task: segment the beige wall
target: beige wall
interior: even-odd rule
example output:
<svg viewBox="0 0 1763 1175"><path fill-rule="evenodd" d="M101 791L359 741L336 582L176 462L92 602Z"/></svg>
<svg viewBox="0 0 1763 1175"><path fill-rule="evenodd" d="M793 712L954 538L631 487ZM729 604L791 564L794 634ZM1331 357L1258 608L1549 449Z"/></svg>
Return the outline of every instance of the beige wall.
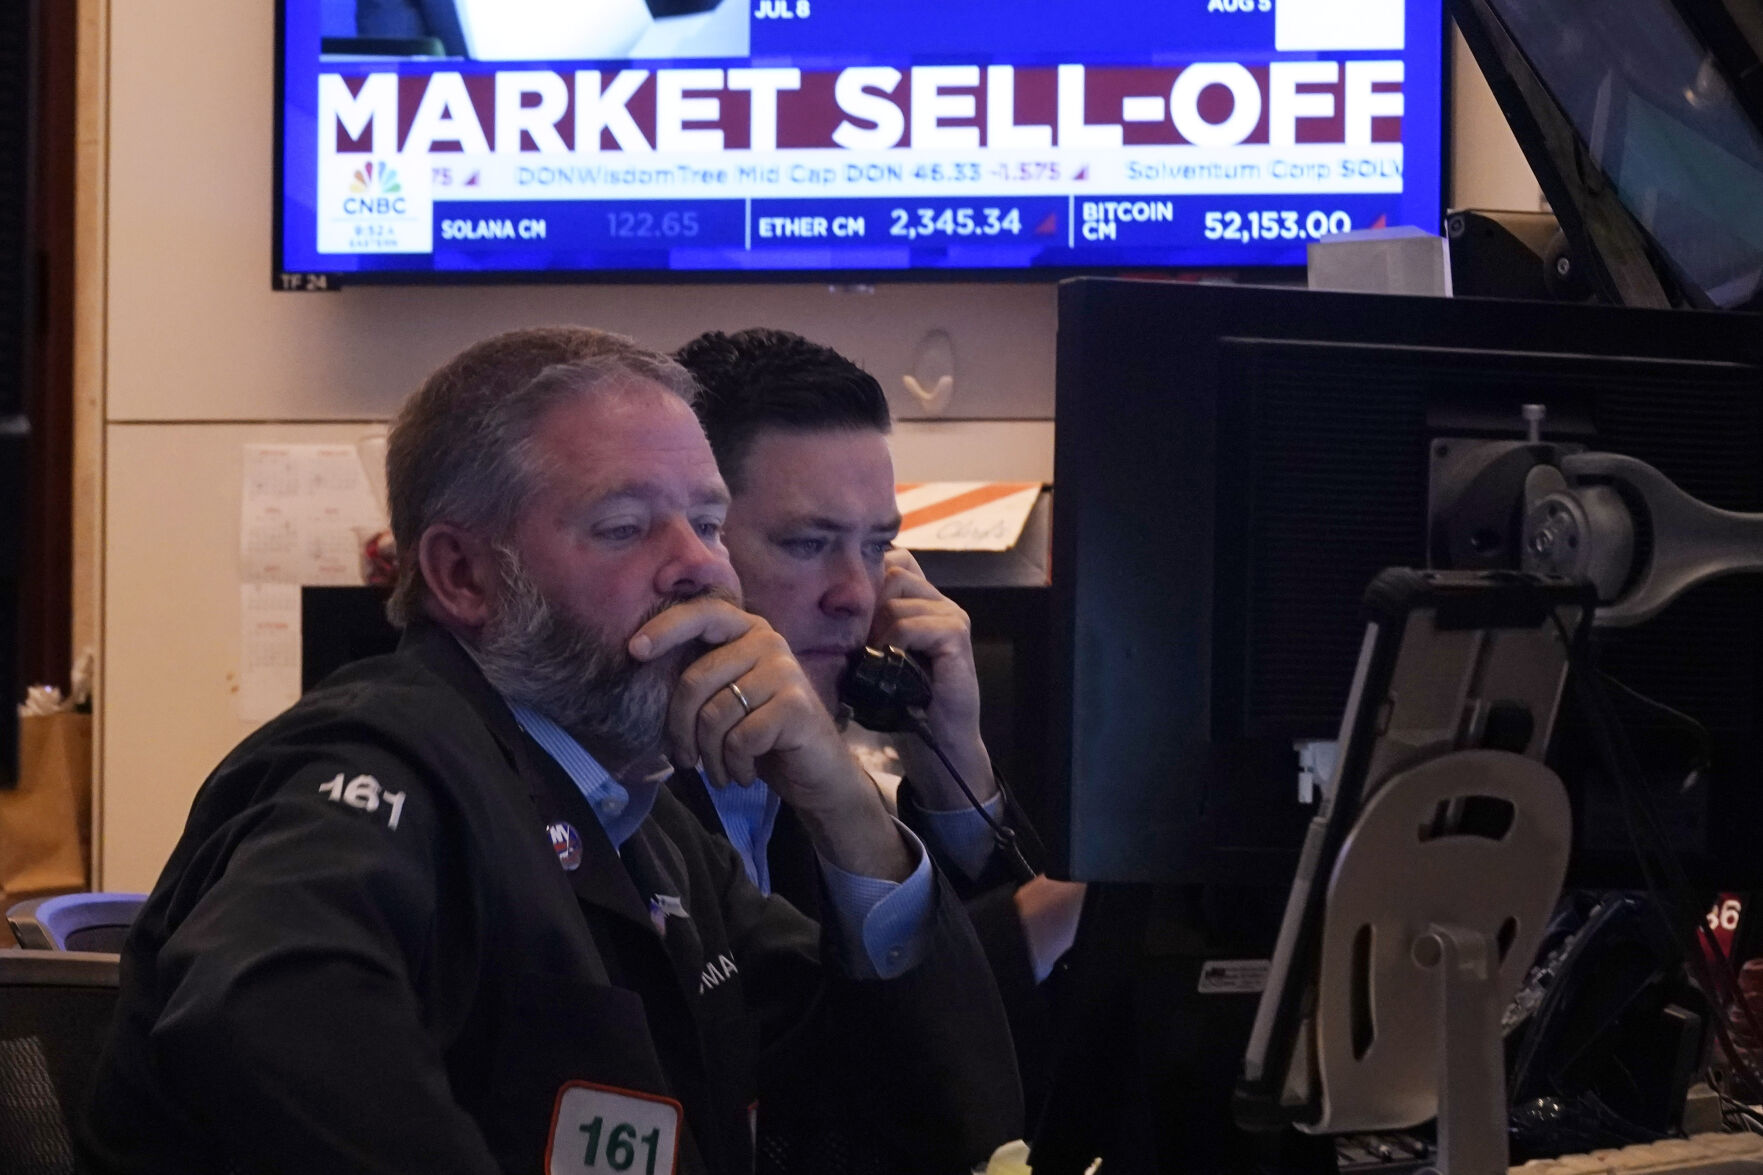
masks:
<svg viewBox="0 0 1763 1175"><path fill-rule="evenodd" d="M239 638L237 571L240 447L244 442L353 440L388 413L429 367L470 341L506 327L554 321L586 322L627 332L652 345L671 348L702 329L762 324L789 327L837 346L879 375L904 419L896 446L901 477L1050 478L1055 295L1049 284L889 285L864 293L813 285L355 289L329 294L272 294L269 283L274 5L222 0L82 0L89 12L82 125L98 140L88 153L82 197L96 209L84 238L83 389L101 420L85 469L101 471L91 498L102 540L86 570L100 569L99 885L117 890L149 887L174 840L194 789L222 753L248 731L232 709ZM1459 90L1457 118L1457 203L1505 200L1536 206L1487 112ZM915 425L900 383L923 337L947 330L956 353L956 416L1017 418L1011 423Z"/></svg>
<svg viewBox="0 0 1763 1175"><path fill-rule="evenodd" d="M1540 188L1461 35L1451 29L1453 84L1450 126L1453 160L1450 207L1471 208L1534 211L1544 206Z"/></svg>

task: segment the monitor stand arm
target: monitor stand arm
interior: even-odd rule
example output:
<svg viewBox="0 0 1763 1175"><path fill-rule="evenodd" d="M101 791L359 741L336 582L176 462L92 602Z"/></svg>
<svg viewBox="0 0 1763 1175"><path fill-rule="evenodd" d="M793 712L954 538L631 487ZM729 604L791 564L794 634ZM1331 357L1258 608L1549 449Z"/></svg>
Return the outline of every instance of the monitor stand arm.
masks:
<svg viewBox="0 0 1763 1175"><path fill-rule="evenodd" d="M1440 1004L1439 1044L1438 1169L1441 1175L1502 1175L1508 1168L1506 1091L1500 1029L1502 1006L1498 946L1487 934L1458 926L1433 924L1413 945L1414 963L1437 974Z"/></svg>
<svg viewBox="0 0 1763 1175"><path fill-rule="evenodd" d="M1598 585L1602 601L1594 623L1616 627L1638 624L1654 617L1687 589L1716 576L1763 570L1763 514L1736 513L1711 506L1684 492L1656 468L1629 456L1605 452L1587 452L1561 456L1558 471L1540 466L1527 484L1522 546L1525 571L1589 578ZM1644 526L1651 540L1643 546L1634 540ZM1637 567L1635 555L1641 549L1647 552Z"/></svg>

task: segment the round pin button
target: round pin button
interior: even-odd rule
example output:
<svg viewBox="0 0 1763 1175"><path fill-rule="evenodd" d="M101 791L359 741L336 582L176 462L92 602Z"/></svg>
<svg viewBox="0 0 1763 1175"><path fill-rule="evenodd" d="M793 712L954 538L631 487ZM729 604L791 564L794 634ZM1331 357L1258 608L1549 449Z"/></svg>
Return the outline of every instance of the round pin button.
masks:
<svg viewBox="0 0 1763 1175"><path fill-rule="evenodd" d="M561 821L547 825L547 832L554 850L561 866L566 872L573 872L580 866L583 854L583 844L577 831L570 823Z"/></svg>

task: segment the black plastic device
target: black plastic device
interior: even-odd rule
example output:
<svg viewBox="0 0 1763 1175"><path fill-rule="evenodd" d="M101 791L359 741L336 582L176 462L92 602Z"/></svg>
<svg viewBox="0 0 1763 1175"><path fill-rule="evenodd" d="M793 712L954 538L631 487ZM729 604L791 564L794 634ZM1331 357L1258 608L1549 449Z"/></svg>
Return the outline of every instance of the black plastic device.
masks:
<svg viewBox="0 0 1763 1175"><path fill-rule="evenodd" d="M867 729L880 732L918 731L920 724L910 712L928 706L932 699L929 679L923 668L907 653L895 647L878 648L867 646L851 653L839 690L841 700L850 707L852 720Z"/></svg>
<svg viewBox="0 0 1763 1175"><path fill-rule="evenodd" d="M1033 879L1037 871L1029 864L1016 840L1016 832L993 817L980 803L926 725L922 712L932 699L929 676L912 655L896 647L865 647L851 653L838 690L842 703L850 709L852 720L868 729L884 733L901 732L914 734L934 753L970 803L993 831L994 840L1020 883ZM994 764L994 780L1002 793L1005 785Z"/></svg>

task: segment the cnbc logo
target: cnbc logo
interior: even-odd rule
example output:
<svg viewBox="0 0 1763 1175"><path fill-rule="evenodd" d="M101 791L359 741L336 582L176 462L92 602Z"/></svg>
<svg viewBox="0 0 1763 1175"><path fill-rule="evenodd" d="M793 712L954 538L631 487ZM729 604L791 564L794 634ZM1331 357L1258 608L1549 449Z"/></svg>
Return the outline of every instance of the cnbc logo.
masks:
<svg viewBox="0 0 1763 1175"><path fill-rule="evenodd" d="M316 224L319 252L337 254L395 253L429 253L432 248L432 198L426 161L393 155L379 156L364 153L321 158L317 179L321 211Z"/></svg>
<svg viewBox="0 0 1763 1175"><path fill-rule="evenodd" d="M343 211L348 215L369 216L402 215L406 210L406 204L397 170L383 162L370 160L354 171L348 186L348 192L343 201Z"/></svg>

